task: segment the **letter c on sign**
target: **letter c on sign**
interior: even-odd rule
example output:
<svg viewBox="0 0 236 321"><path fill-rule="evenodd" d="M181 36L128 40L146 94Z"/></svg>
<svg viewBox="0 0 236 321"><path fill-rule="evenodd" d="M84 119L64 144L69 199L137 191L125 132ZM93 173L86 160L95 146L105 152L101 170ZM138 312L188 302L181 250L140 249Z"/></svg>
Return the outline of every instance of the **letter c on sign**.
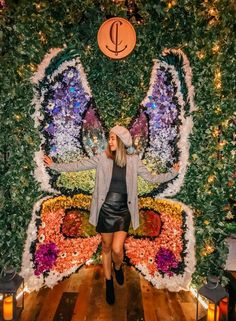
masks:
<svg viewBox="0 0 236 321"><path fill-rule="evenodd" d="M104 22L99 29L97 37L98 45L101 51L107 56L113 59L121 59L125 57L130 54L133 50L135 46L136 42L136 34L134 29L131 23L127 20L123 18L116 17L109 19Z"/></svg>

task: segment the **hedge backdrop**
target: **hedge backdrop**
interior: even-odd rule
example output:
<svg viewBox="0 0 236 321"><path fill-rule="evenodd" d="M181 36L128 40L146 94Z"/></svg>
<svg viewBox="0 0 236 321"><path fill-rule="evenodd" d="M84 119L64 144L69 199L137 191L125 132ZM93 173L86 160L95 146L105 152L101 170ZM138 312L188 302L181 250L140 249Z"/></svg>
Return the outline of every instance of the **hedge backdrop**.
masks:
<svg viewBox="0 0 236 321"><path fill-rule="evenodd" d="M31 115L34 111L31 105L33 89L29 79L37 69L38 65L50 48L66 46L79 52L84 67L100 114L109 129L118 120L124 125L128 124L138 108L148 89L153 59L165 48L181 48L189 58L193 73L193 84L195 88L195 103L198 109L193 115L194 121L194 129L191 137L190 164L182 191L175 197L194 208L197 243L196 249L197 263L193 281L196 285L201 283L209 272L222 276L222 269L227 253L225 238L229 233L236 230L232 210L235 194L235 132L236 116L235 101L236 59L235 55L236 5L234 0L160 0L138 1L104 0L53 0L37 1L23 0L6 2L0 0L1 86L1 141L0 150L1 154L0 219L0 267L11 264L20 270L22 252L33 205L40 198L44 196L33 177L34 163L34 153L39 147L39 135L35 129ZM137 46L129 57L120 61L109 60L99 51L96 40L97 32L103 21L113 16L119 16L130 19L136 29L137 37Z"/></svg>

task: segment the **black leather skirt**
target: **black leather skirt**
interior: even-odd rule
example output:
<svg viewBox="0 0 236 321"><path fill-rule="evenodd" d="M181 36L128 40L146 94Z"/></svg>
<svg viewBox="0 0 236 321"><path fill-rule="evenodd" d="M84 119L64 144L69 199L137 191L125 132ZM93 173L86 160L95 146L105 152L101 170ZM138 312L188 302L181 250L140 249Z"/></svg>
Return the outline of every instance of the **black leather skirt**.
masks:
<svg viewBox="0 0 236 321"><path fill-rule="evenodd" d="M119 231L123 231L128 232L129 227L131 219L130 213L127 204L127 194L123 194L112 192L108 192L108 193L99 213L98 223L95 230L99 233L109 233Z"/></svg>

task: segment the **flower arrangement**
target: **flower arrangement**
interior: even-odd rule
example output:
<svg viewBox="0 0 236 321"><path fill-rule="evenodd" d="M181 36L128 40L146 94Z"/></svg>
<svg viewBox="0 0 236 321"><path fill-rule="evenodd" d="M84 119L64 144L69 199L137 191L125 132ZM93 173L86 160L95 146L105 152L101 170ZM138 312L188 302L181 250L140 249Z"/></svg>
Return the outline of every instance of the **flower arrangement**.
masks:
<svg viewBox="0 0 236 321"><path fill-rule="evenodd" d="M35 174L43 189L54 193L59 191L66 195L47 197L37 204L29 228L25 251L23 257L22 273L32 289L37 289L44 285L53 286L64 277L75 271L92 258L96 252L101 240L94 227L88 223L91 195L94 185L95 171L76 173L57 173L44 167L41 156L46 153L59 163L77 161L101 152L106 146L105 130L102 121L99 117L80 59L74 55L72 60L64 59L63 50L57 48L49 53L40 66L32 81L35 85L35 96L33 102L36 110L34 116L36 125L39 126L42 140L41 149L36 155L35 159L38 166ZM161 196L175 195L181 188L187 167L189 143L188 136L192 127L192 117L184 114L188 104L185 100L180 79L187 78L186 86L191 93L191 71L184 54L177 52L185 62L184 75L179 76L179 71L163 57L159 60L154 61L149 90L138 111L138 115L130 124L129 128L132 135L135 150L149 169L158 172L165 172L177 162L181 163L178 177L169 182L155 186L138 179L138 193L144 197L139 199L140 227L134 232L131 228L125 244L126 254L132 264L154 285L159 288L164 287L174 291L188 288L195 265L193 224L191 210L180 202L164 199L157 199L153 197L162 192ZM189 98L191 108L193 91Z"/></svg>
<svg viewBox="0 0 236 321"><path fill-rule="evenodd" d="M155 260L155 261L157 268L158 271L171 277L174 274L172 270L173 268L176 269L178 268L178 262L173 252L169 249L163 248L165 247L160 247L160 248L156 255Z"/></svg>
<svg viewBox="0 0 236 321"><path fill-rule="evenodd" d="M161 230L160 225L156 226L158 230L157 236L150 235L140 238L138 234L145 235L142 231L130 231L133 235L127 239L125 243L126 254L132 264L154 285L159 288L167 287L170 290L174 290L187 289L191 279L191 275L195 267L194 242L194 233L192 215L192 211L182 203L165 199L155 199L147 197L148 198L140 198L139 205L140 212L148 208L147 215L155 215L160 217L161 223ZM141 219L141 228L143 228Z"/></svg>
<svg viewBox="0 0 236 321"><path fill-rule="evenodd" d="M79 57L64 61L63 52L56 48L55 58L51 52L52 60L46 62L50 67L51 73L47 72L49 68L42 64L33 79L33 83L37 85L33 102L36 109L34 116L35 122L41 130L42 146L35 159L38 165L35 174L43 189L54 192L59 190L63 193L69 195L73 193L91 193L94 185L94 171L83 173L66 173L58 174L52 171L45 171L41 161L43 150L57 162L69 162L78 161L83 158L91 157L105 149L106 145L105 127L98 114L86 76ZM133 119L128 126L133 137L134 147L148 168L156 172L164 172L170 169L176 161L180 163L180 169L178 178L155 187L139 178L138 191L140 196L146 195L154 196L161 192L161 197L175 195L180 189L187 169L189 150L188 136L192 128L192 117L184 115L188 104L182 92L183 83L180 79L186 79L184 91L189 93L190 109L194 110L193 101L193 90L191 84L191 70L187 57L180 51L165 49L160 60L154 60L149 89L146 96L142 102L139 112L139 116ZM182 57L185 64L183 74L179 75L179 71L163 57L174 53ZM64 62L57 66L60 59Z"/></svg>
<svg viewBox="0 0 236 321"><path fill-rule="evenodd" d="M50 270L53 266L57 258L59 251L56 246L56 244L51 242L51 243L44 244L40 244L35 254L35 267L36 265L35 271L35 275L40 275L40 274Z"/></svg>
<svg viewBox="0 0 236 321"><path fill-rule="evenodd" d="M88 223L88 210L90 205L91 197L83 194L78 194L71 197L67 196L57 196L43 200L38 205L28 231L28 247L24 254L23 260L22 273L28 281L28 288L37 289L44 285L53 286L65 276L78 269L95 255L101 240L100 235L96 234L95 228ZM129 236L125 243L126 254L132 264L154 285L160 288L165 286L171 290L185 289L188 287L195 264L192 213L189 208L180 203L163 199L141 198L139 202L140 214L140 227L136 230L129 229ZM174 280L169 280L170 286L166 281L167 277ZM172 289L172 283L176 283ZM35 246L31 246L32 242Z"/></svg>

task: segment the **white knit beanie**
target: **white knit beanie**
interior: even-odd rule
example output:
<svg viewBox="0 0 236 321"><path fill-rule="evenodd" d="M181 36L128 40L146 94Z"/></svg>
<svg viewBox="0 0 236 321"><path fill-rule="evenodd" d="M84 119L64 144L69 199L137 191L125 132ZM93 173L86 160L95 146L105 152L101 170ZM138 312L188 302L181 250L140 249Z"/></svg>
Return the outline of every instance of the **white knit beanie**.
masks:
<svg viewBox="0 0 236 321"><path fill-rule="evenodd" d="M132 146L132 138L130 132L125 127L118 125L115 126L109 131L115 133L121 140L124 144L127 148L128 147Z"/></svg>

